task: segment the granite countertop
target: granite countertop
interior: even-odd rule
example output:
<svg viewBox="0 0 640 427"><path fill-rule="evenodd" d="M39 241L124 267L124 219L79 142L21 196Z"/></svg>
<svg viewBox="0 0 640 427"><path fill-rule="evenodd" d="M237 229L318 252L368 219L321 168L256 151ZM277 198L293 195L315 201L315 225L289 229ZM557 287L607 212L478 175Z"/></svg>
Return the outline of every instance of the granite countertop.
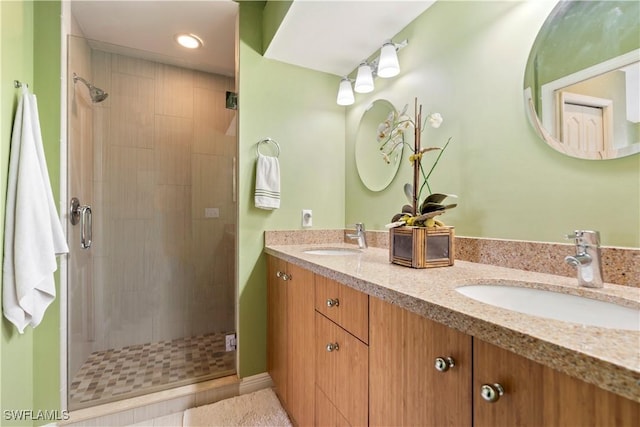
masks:
<svg viewBox="0 0 640 427"><path fill-rule="evenodd" d="M488 342L640 403L640 332L581 325L524 314L478 302L455 291L457 286L473 284L514 284L520 286L533 287L580 295L633 307L640 307L640 289L606 283L603 289L578 288L576 278L565 277L455 260L455 266L426 269L414 269L389 263L388 249L370 247L355 255L313 255L303 252L309 249L332 247L358 248L354 245L341 243L321 244L265 245L265 252L375 297L382 299Z"/></svg>

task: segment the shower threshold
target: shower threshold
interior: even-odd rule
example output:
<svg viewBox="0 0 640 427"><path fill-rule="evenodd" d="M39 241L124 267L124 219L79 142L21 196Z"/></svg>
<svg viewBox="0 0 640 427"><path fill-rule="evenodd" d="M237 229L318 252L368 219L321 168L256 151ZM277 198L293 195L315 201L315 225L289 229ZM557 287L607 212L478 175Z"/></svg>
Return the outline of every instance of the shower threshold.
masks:
<svg viewBox="0 0 640 427"><path fill-rule="evenodd" d="M235 351L225 351L225 336L229 332L222 332L126 347L118 349L111 349L92 353L76 374L71 382L69 393L69 409L75 410L142 395L158 391L235 374L236 372Z"/></svg>

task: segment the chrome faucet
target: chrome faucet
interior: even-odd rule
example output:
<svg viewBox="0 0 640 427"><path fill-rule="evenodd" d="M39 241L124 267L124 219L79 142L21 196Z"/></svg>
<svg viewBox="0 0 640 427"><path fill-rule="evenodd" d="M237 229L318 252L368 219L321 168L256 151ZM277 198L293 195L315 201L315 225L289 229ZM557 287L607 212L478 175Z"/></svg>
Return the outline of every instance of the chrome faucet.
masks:
<svg viewBox="0 0 640 427"><path fill-rule="evenodd" d="M356 223L355 226L355 233L353 234L347 234L346 236L351 239L356 240L357 240L359 248L363 249L367 248L366 235L365 231L365 227L363 223Z"/></svg>
<svg viewBox="0 0 640 427"><path fill-rule="evenodd" d="M594 288L602 288L603 286L600 246L600 237L598 231L577 230L574 233L567 236L568 239L574 239L576 247L576 254L565 257L565 263L577 268L577 276L579 286Z"/></svg>

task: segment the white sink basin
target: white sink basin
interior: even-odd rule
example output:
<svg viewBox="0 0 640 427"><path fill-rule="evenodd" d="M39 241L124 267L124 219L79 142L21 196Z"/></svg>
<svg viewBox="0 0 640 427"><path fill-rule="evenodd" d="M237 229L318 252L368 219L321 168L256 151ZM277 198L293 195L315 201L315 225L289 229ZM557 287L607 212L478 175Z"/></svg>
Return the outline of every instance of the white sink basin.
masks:
<svg viewBox="0 0 640 427"><path fill-rule="evenodd" d="M331 255L335 256L350 255L354 255L362 253L362 251L358 249L346 248L319 248L317 249L313 249L305 250L304 253L314 255Z"/></svg>
<svg viewBox="0 0 640 427"><path fill-rule="evenodd" d="M621 306L616 304L583 297L538 289L499 285L470 285L456 288L456 291L468 297L487 304L527 314L563 321L606 328L636 331L640 331L640 309Z"/></svg>

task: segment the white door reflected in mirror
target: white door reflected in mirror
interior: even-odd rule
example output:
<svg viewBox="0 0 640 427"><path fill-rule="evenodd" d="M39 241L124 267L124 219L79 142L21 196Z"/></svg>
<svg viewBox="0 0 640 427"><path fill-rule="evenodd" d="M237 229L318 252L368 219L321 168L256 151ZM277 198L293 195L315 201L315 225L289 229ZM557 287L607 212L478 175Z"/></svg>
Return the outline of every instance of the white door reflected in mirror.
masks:
<svg viewBox="0 0 640 427"><path fill-rule="evenodd" d="M525 73L524 83L526 108L531 122L545 142L558 151L574 157L588 159L607 159L623 157L640 152L640 2L610 1L562 1L557 4L543 25L532 47Z"/></svg>

